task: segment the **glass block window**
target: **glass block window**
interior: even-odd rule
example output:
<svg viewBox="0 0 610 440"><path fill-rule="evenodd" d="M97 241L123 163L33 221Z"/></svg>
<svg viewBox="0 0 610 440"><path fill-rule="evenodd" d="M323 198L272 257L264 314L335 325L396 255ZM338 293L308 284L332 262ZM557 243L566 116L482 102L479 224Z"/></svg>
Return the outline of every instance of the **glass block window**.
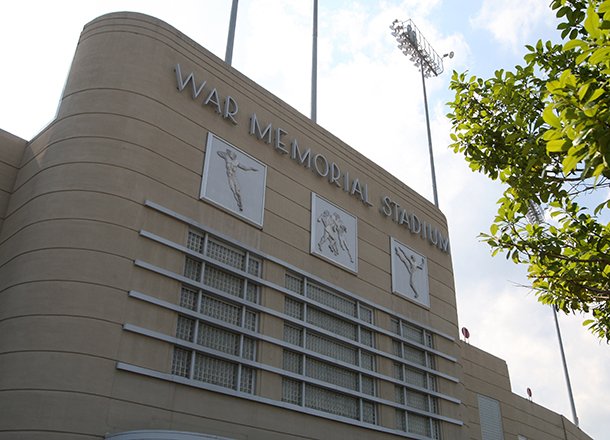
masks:
<svg viewBox="0 0 610 440"><path fill-rule="evenodd" d="M204 235L201 234L194 231L189 231L187 239L187 248L194 251L199 253L203 253L205 239Z"/></svg>
<svg viewBox="0 0 610 440"><path fill-rule="evenodd" d="M246 281L246 295L245 299L250 302L257 303L258 303L259 286L249 281Z"/></svg>
<svg viewBox="0 0 610 440"><path fill-rule="evenodd" d="M303 295L304 282L302 278L287 273L285 276L285 287L288 289L301 295Z"/></svg>
<svg viewBox="0 0 610 440"><path fill-rule="evenodd" d="M407 345L403 345L403 357L408 360L415 363L422 365L426 365L426 359L425 352L423 351Z"/></svg>
<svg viewBox="0 0 610 440"><path fill-rule="evenodd" d="M396 340L392 340L393 354L397 356L402 357L402 344L400 341Z"/></svg>
<svg viewBox="0 0 610 440"><path fill-rule="evenodd" d="M302 405L302 383L299 381L286 378L283 378L282 385L282 401L298 405Z"/></svg>
<svg viewBox="0 0 610 440"><path fill-rule="evenodd" d="M395 386L395 401L400 404L404 405L405 403L405 391L404 387L400 386Z"/></svg>
<svg viewBox="0 0 610 440"><path fill-rule="evenodd" d="M361 392L373 396L375 395L375 382L373 378L369 376L361 375Z"/></svg>
<svg viewBox="0 0 610 440"><path fill-rule="evenodd" d="M284 327L284 340L289 343L294 345L301 346L303 345L302 339L303 337L303 330L299 328L285 324Z"/></svg>
<svg viewBox="0 0 610 440"><path fill-rule="evenodd" d="M243 291L244 279L208 265L206 268L204 275L204 284L234 296L239 297L243 297Z"/></svg>
<svg viewBox="0 0 610 440"><path fill-rule="evenodd" d="M431 419L428 417L413 413L407 412L407 430L408 432L428 437L431 437Z"/></svg>
<svg viewBox="0 0 610 440"><path fill-rule="evenodd" d="M406 400L406 404L409 406L426 411L430 411L428 399L428 395L418 392L410 390L406 390L407 397Z"/></svg>
<svg viewBox="0 0 610 440"><path fill-rule="evenodd" d="M405 411L400 410L396 410L396 428L403 431L406 431L406 415Z"/></svg>
<svg viewBox="0 0 610 440"><path fill-rule="evenodd" d="M245 328L252 331L256 331L257 329L257 313L253 311L245 309L244 320L244 328Z"/></svg>
<svg viewBox="0 0 610 440"><path fill-rule="evenodd" d="M240 391L245 393L254 394L255 390L255 381L256 371L252 368L241 366L241 372Z"/></svg>
<svg viewBox="0 0 610 440"><path fill-rule="evenodd" d="M404 381L412 385L418 386L423 388L427 388L428 383L427 382L427 376L425 372L407 367L405 367L404 370L405 374L404 375Z"/></svg>
<svg viewBox="0 0 610 440"><path fill-rule="evenodd" d="M314 409L341 416L356 419L360 419L359 408L359 399L340 393L313 385L309 384L305 384L305 406Z"/></svg>
<svg viewBox="0 0 610 440"><path fill-rule="evenodd" d="M201 278L202 268L202 264L201 262L185 256L184 276L193 280L199 282Z"/></svg>
<svg viewBox="0 0 610 440"><path fill-rule="evenodd" d="M377 422L376 412L374 403L369 401L362 401L362 421L372 424L376 424Z"/></svg>
<svg viewBox="0 0 610 440"><path fill-rule="evenodd" d="M312 299L333 309L352 316L356 316L356 302L323 288L322 287L312 283L307 283L307 296Z"/></svg>
<svg viewBox="0 0 610 440"><path fill-rule="evenodd" d="M242 337L242 341L243 345L242 350L242 357L249 360L255 360L256 348L256 341L253 339L243 336Z"/></svg>
<svg viewBox="0 0 610 440"><path fill-rule="evenodd" d="M262 259L261 259L250 254L248 257L248 273L255 276L259 277L261 276L262 268Z"/></svg>
<svg viewBox="0 0 610 440"><path fill-rule="evenodd" d="M188 341L193 341L194 330L195 328L195 320L182 316L178 316L177 324L176 337Z"/></svg>
<svg viewBox="0 0 610 440"><path fill-rule="evenodd" d="M441 436L440 429L440 424L438 420L432 419L431 420L431 437L436 440L440 440Z"/></svg>
<svg viewBox="0 0 610 440"><path fill-rule="evenodd" d="M289 297L285 297L284 309L284 313L289 316L298 319L302 320L304 316L304 305L300 302L293 299Z"/></svg>
<svg viewBox="0 0 610 440"><path fill-rule="evenodd" d="M197 353L195 359L193 379L204 382L236 390L237 389L238 365L231 362Z"/></svg>
<svg viewBox="0 0 610 440"><path fill-rule="evenodd" d="M200 310L201 313L212 318L226 322L230 324L239 326L241 324L242 306L232 304L209 295L202 295L202 300Z"/></svg>
<svg viewBox="0 0 610 440"><path fill-rule="evenodd" d="M334 316L312 307L308 307L307 318L307 322L334 333L353 340L357 340L357 326L348 321Z"/></svg>
<svg viewBox="0 0 610 440"><path fill-rule="evenodd" d="M308 332L306 340L307 340L307 349L311 350L324 355L346 362L356 365L358 353L356 349L333 340L324 336L316 334L317 333Z"/></svg>
<svg viewBox="0 0 610 440"><path fill-rule="evenodd" d="M245 270L246 256L244 251L237 250L214 239L209 238L206 255L215 260L240 270Z"/></svg>
<svg viewBox="0 0 610 440"><path fill-rule="evenodd" d="M183 286L181 290L180 301L180 306L192 310L196 310L197 306L198 292L189 288Z"/></svg>
<svg viewBox="0 0 610 440"><path fill-rule="evenodd" d="M200 323L198 332L197 343L207 348L236 356L238 356L240 351L240 335L212 326Z"/></svg>
<svg viewBox="0 0 610 440"><path fill-rule="evenodd" d="M362 305L360 305L359 310L359 317L361 320L372 324L373 322L373 310L369 308Z"/></svg>
<svg viewBox="0 0 610 440"><path fill-rule="evenodd" d="M371 371L375 371L375 358L373 354L366 352L362 351L360 355L360 357L361 361L360 366L366 369Z"/></svg>
<svg viewBox="0 0 610 440"><path fill-rule="evenodd" d="M171 374L180 376L185 377L189 377L191 365L191 357L192 353L191 351L175 347L173 354L172 363Z"/></svg>
<svg viewBox="0 0 610 440"><path fill-rule="evenodd" d="M306 363L305 374L309 377L356 391L359 391L359 374L348 369L337 366L321 361L315 359L307 358Z"/></svg>
<svg viewBox="0 0 610 440"><path fill-rule="evenodd" d="M283 369L294 373L301 374L303 373L303 355L289 350L283 350Z"/></svg>
<svg viewBox="0 0 610 440"><path fill-rule="evenodd" d="M399 320L395 319L391 319L391 326L390 328L392 332L399 335L400 333L400 324Z"/></svg>
<svg viewBox="0 0 610 440"><path fill-rule="evenodd" d="M373 337L373 332L367 329L361 328L360 329L360 342L365 345L372 347L374 346Z"/></svg>
<svg viewBox="0 0 610 440"><path fill-rule="evenodd" d="M434 346L433 336L431 332L425 331L424 334L424 342L427 347L433 348Z"/></svg>
<svg viewBox="0 0 610 440"><path fill-rule="evenodd" d="M402 336L410 340L423 344L424 341L423 336L423 330L412 325L404 322L401 323L402 331Z"/></svg>

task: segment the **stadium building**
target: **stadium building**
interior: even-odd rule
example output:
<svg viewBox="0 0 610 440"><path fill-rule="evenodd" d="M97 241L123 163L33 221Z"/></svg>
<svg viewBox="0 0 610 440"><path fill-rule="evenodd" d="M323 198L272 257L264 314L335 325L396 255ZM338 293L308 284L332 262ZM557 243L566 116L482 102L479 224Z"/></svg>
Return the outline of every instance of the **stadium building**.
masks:
<svg viewBox="0 0 610 440"><path fill-rule="evenodd" d="M100 17L84 27L55 119L30 142L0 131L0 439L381 439L582 440L590 438L565 418L511 392L506 362L460 341L447 221L441 211L409 187L166 23L139 13L116 13Z"/></svg>

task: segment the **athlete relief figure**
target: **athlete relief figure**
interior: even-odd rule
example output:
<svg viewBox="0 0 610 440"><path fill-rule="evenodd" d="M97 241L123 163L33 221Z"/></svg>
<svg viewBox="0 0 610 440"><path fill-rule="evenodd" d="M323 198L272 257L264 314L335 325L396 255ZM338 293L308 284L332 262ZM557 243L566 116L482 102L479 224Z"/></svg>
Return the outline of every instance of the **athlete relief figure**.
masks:
<svg viewBox="0 0 610 440"><path fill-rule="evenodd" d="M353 264L354 261L345 236L347 235L348 230L342 221L339 214L335 212L331 215L328 210L324 210L322 214L318 217L317 221L323 224L323 234L317 244L318 249L322 252L322 246L328 242L328 248L335 256L339 256L340 249L344 250Z"/></svg>
<svg viewBox="0 0 610 440"><path fill-rule="evenodd" d="M399 247L397 246L394 248L397 255L406 268L409 273L409 284L414 293L415 298L418 298L419 295L415 287L414 282L414 276L416 271L423 269L424 262L423 258L421 263L417 265L416 260L414 255L407 256L404 251Z"/></svg>
<svg viewBox="0 0 610 440"><path fill-rule="evenodd" d="M348 255L351 263L355 262L354 261L347 243L345 236L347 232L347 228L342 221L339 214L336 211L333 215L334 227L335 232L336 232L340 247L345 251L346 251Z"/></svg>
<svg viewBox="0 0 610 440"><path fill-rule="evenodd" d="M322 246L327 242L328 242L329 251L330 250L336 257L339 253L337 246L337 241L334 235L334 223L333 218L330 214L328 210L324 210L322 214L318 217L317 221L323 224L323 234L321 238L317 244L318 249L322 252Z"/></svg>
<svg viewBox="0 0 610 440"><path fill-rule="evenodd" d="M227 148L226 151L217 151L218 156L224 159L226 167L226 173L229 185L240 211L243 211L242 201L239 183L236 174L238 168L245 171L258 171L258 169L241 164L237 159L237 154L233 151Z"/></svg>

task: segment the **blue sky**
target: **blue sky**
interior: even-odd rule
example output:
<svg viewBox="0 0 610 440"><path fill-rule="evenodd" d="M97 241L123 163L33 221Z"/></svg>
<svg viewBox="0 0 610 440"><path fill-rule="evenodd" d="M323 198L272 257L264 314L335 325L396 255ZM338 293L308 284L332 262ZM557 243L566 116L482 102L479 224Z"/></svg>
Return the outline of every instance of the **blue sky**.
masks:
<svg viewBox="0 0 610 440"><path fill-rule="evenodd" d="M498 68L509 68L521 62L525 45L541 39L558 38L554 30L556 21L544 0L404 0L319 0L318 123L431 200L432 197L420 73L398 49L388 27L395 18L413 20L439 54L455 51L455 58L446 61L444 74L427 82L440 206L449 222L460 324L469 328L471 343L507 361L514 393L525 396L527 386L533 390L533 400L571 419L551 309L538 304L526 285L525 268L508 263L502 256L491 259L488 247L478 241L478 233L488 231L502 188L483 177L470 172L464 161L449 150L449 123L444 116L449 110L445 103L453 98L447 87L452 70L466 71L486 78ZM0 43L4 66L0 71L0 128L29 140L53 117L82 26L102 13L125 10L148 13L169 23L223 59L231 0L165 2L159 1L59 1L36 1L4 2L0 7ZM233 66L306 115L310 110L311 34L311 0L240 0ZM580 316L559 317L581 426L592 438L603 439L610 430L610 374L610 348L582 329Z"/></svg>

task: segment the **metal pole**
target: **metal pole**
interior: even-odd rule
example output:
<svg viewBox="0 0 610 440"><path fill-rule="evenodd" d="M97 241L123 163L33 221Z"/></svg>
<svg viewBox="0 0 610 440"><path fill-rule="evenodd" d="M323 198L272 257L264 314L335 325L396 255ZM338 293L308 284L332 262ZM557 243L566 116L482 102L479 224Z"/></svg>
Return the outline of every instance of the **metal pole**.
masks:
<svg viewBox="0 0 610 440"><path fill-rule="evenodd" d="M420 58L420 68L422 80L422 84L424 97L424 102L426 121L429 151L431 172L433 193L435 206L438 208L439 207L437 191L434 161L431 134L428 109L426 88L425 83L425 79L423 65L423 59Z"/></svg>
<svg viewBox="0 0 610 440"><path fill-rule="evenodd" d="M317 112L317 48L318 26L318 0L314 0L313 19L313 30L312 53L312 66L311 89L311 118L313 122L316 122Z"/></svg>
<svg viewBox="0 0 610 440"><path fill-rule="evenodd" d="M567 364L562 341L560 330L558 322L557 313L555 306L552 306L554 318L560 349L565 377L568 390L574 424L578 427L579 423L575 407L571 384L568 371Z"/></svg>
<svg viewBox="0 0 610 440"><path fill-rule="evenodd" d="M232 5L231 11L229 28L225 58L225 62L231 66L232 60L233 50L235 34L236 20L237 16L238 0L233 0Z"/></svg>

